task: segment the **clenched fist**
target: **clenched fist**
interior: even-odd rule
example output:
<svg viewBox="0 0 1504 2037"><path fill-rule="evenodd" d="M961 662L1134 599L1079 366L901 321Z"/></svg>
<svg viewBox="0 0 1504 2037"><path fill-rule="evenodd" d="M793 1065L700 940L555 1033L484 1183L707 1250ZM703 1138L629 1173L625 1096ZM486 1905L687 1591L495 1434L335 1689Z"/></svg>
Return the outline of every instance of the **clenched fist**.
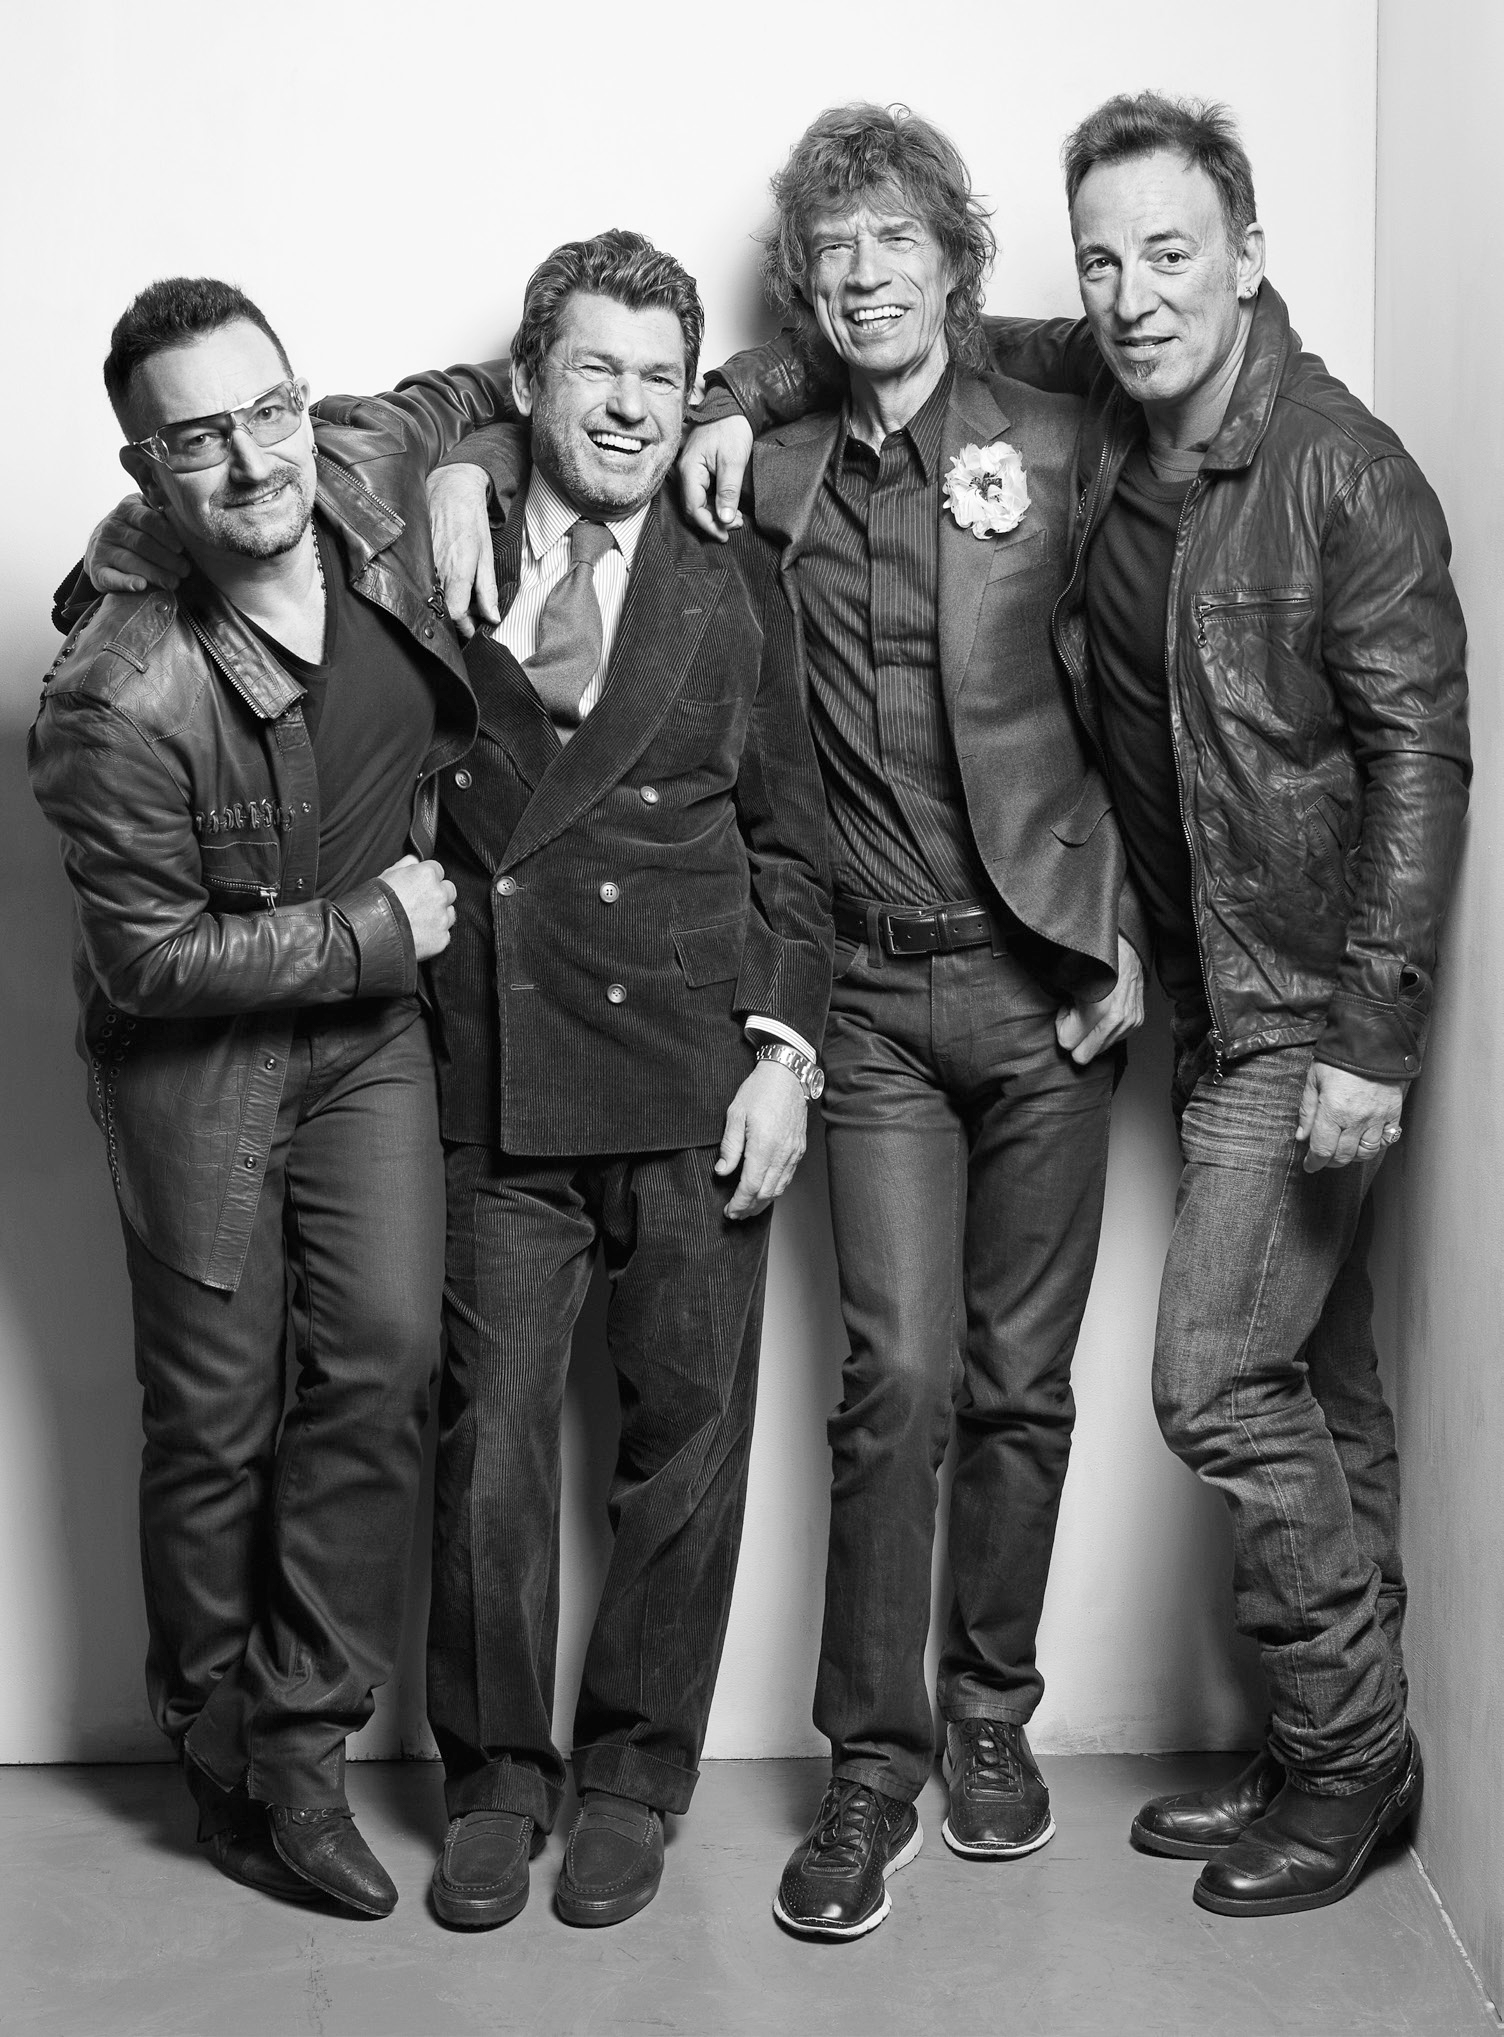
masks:
<svg viewBox="0 0 1504 2037"><path fill-rule="evenodd" d="M455 919L456 886L446 878L441 865L433 859L422 861L410 854L380 874L380 879L397 897L410 924L419 962L438 955L448 944Z"/></svg>

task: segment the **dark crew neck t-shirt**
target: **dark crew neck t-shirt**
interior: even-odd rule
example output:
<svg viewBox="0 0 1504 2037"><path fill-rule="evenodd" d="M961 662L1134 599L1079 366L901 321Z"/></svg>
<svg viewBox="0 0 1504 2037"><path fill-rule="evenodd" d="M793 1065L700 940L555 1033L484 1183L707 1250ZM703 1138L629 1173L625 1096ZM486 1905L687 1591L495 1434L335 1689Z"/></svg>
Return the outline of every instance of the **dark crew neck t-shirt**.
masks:
<svg viewBox="0 0 1504 2037"><path fill-rule="evenodd" d="M1194 476L1165 480L1156 477L1142 442L1124 462L1113 499L1092 544L1087 562L1086 617L1100 704L1109 779L1131 874L1145 902L1156 939L1159 974L1183 1024L1206 1011L1192 903L1192 873L1182 819L1170 721L1165 647L1169 588L1181 512Z"/></svg>
<svg viewBox="0 0 1504 2037"><path fill-rule="evenodd" d="M317 887L320 896L333 899L391 866L406 852L416 782L434 733L436 701L419 652L397 620L350 589L343 553L334 535L314 525L327 592L323 658L316 665L298 657L253 623L251 627L286 671L306 689L303 710L313 749L319 789L320 821Z"/></svg>

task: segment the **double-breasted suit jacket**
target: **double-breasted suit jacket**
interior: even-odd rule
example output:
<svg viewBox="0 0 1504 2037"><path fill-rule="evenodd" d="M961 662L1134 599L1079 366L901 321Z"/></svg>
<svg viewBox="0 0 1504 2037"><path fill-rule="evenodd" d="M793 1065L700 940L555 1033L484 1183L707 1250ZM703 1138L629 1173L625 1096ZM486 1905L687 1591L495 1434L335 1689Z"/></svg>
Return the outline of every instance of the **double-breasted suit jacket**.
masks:
<svg viewBox="0 0 1504 2037"><path fill-rule="evenodd" d="M942 473L964 445L1008 441L1022 457L1031 501L1012 532L978 539L942 506L938 550L938 639L945 710L957 753L968 818L980 856L999 897L1022 930L1009 943L1048 985L1074 995L1102 996L1116 977L1119 929L1146 955L1149 938L1137 899L1124 883L1126 867L1105 781L1090 755L1050 633L1050 615L1067 577L1072 459L1081 406L1072 398L1037 391L1000 375L957 372L943 427ZM798 618L799 561L840 426L839 415L828 410L776 427L754 445L749 475L756 526L780 545L780 572Z"/></svg>
<svg viewBox="0 0 1504 2037"><path fill-rule="evenodd" d="M832 947L822 785L801 702L795 625L773 547L749 528L724 546L693 533L666 487L650 506L636 554L600 700L565 744L516 659L499 643L477 634L464 654L481 721L474 751L442 777L438 854L459 892L453 939L432 966L444 1136L514 1153L561 1156L655 1151L718 1143L728 1103L754 1062L743 1024L751 1014L777 1019L817 1046L824 1029ZM524 534L525 478L494 541L502 614L517 592Z"/></svg>

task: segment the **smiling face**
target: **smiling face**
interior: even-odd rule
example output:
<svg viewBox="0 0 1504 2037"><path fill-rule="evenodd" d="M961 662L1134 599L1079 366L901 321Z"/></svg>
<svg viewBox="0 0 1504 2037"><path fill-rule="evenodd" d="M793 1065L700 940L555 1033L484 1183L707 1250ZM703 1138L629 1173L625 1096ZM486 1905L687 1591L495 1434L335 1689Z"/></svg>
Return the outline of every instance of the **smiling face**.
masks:
<svg viewBox="0 0 1504 2037"><path fill-rule="evenodd" d="M199 471L175 472L127 447L121 459L147 498L167 514L192 554L211 563L215 556L272 559L297 547L314 511L316 468L311 418L305 410L291 436L267 448L258 447L244 429L232 433L226 463ZM165 424L209 416L243 406L287 378L287 367L274 343L255 325L239 319L184 346L165 349L145 359L132 377L129 394L134 436L143 437Z"/></svg>
<svg viewBox="0 0 1504 2037"><path fill-rule="evenodd" d="M903 205L900 193L871 193L861 200L816 211L809 222L806 293L821 330L854 375L877 385L938 377L948 357L944 322L952 277L940 243L927 223Z"/></svg>
<svg viewBox="0 0 1504 2037"><path fill-rule="evenodd" d="M678 451L686 397L685 336L675 313L660 306L635 310L601 295L577 293L565 305L557 334L535 375L521 362L513 367L513 388L519 410L532 421L532 457L548 480L580 513L615 518L631 513L655 495Z"/></svg>
<svg viewBox="0 0 1504 2037"><path fill-rule="evenodd" d="M1100 350L1127 393L1151 411L1184 412L1219 378L1240 342L1240 304L1250 304L1263 274L1263 233L1255 222L1235 246L1212 178L1174 152L1162 151L1092 168L1080 184L1071 212L1082 304Z"/></svg>

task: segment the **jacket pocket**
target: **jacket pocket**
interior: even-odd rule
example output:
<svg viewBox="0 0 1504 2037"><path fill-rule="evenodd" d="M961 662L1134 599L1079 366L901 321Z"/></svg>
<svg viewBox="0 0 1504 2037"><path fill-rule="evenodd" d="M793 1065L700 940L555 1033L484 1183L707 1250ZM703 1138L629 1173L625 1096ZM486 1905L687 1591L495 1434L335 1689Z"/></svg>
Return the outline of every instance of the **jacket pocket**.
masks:
<svg viewBox="0 0 1504 2037"><path fill-rule="evenodd" d="M1064 815L1051 822L1051 832L1061 841L1074 847L1087 842L1110 807L1110 795L1104 782L1093 774L1087 781L1073 806Z"/></svg>
<svg viewBox="0 0 1504 2037"><path fill-rule="evenodd" d="M1208 622L1219 617L1232 621L1265 617L1272 620L1296 620L1298 612L1314 608L1314 593L1310 588L1291 585L1266 589L1234 590L1210 590L1196 597L1193 604L1198 647L1208 648Z"/></svg>
<svg viewBox="0 0 1504 2037"><path fill-rule="evenodd" d="M241 912L275 908L279 899L281 873L281 843L276 840L200 844L201 871L212 909L224 912Z"/></svg>
<svg viewBox="0 0 1504 2037"><path fill-rule="evenodd" d="M716 983L736 979L739 973L746 932L745 914L739 913L735 917L719 920L698 928L672 927L671 932L678 961L687 985L694 989Z"/></svg>

